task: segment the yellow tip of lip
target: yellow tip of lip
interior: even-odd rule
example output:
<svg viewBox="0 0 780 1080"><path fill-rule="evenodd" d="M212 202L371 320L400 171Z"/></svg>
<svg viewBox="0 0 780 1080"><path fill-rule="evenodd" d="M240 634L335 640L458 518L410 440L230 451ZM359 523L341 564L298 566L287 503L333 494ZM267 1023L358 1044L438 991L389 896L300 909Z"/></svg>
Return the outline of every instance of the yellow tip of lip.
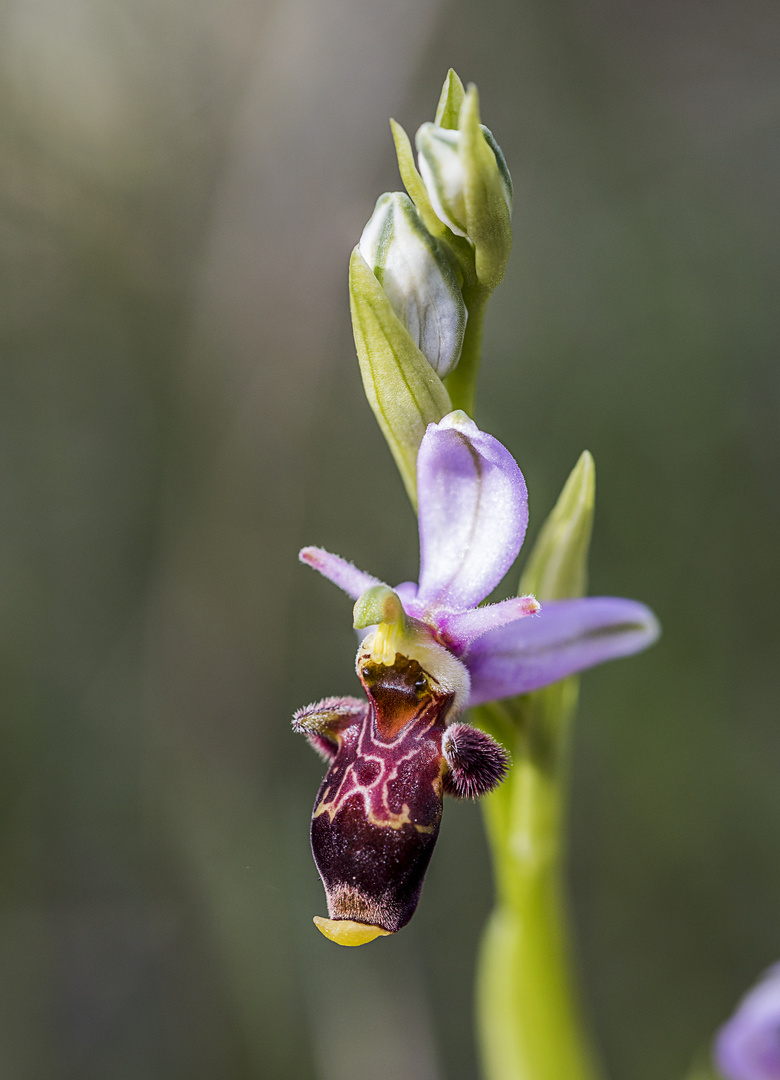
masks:
<svg viewBox="0 0 780 1080"><path fill-rule="evenodd" d="M370 942L380 936L388 936L391 932L377 926L348 920L333 920L317 916L313 917L314 923L323 935L340 945L354 947Z"/></svg>

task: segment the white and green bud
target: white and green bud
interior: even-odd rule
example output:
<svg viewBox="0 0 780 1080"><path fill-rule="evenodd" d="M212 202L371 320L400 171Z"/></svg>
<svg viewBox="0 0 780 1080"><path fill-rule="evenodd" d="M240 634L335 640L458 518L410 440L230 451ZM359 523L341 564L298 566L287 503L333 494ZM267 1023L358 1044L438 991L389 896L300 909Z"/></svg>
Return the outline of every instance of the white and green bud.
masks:
<svg viewBox="0 0 780 1080"><path fill-rule="evenodd" d="M467 177L465 164L461 150L463 141L459 131L440 127L428 121L418 130L415 140L418 152L418 166L431 202L438 216L456 235L467 237L467 216L465 194Z"/></svg>
<svg viewBox="0 0 780 1080"><path fill-rule="evenodd" d="M416 136L419 171L435 213L455 236L466 238L473 246L476 280L484 289L493 290L503 277L511 248L512 182L504 157L491 132L480 123L477 89L471 85L463 97L449 91L445 106L439 108L443 118L451 119L456 103L460 103L457 127L430 123L423 124Z"/></svg>
<svg viewBox="0 0 780 1080"><path fill-rule="evenodd" d="M380 196L373 214L363 232L358 249L382 286L392 308L439 377L443 378L453 370L459 359L465 330L467 315L462 293L454 272L441 245L428 231L409 197L403 193L395 192Z"/></svg>

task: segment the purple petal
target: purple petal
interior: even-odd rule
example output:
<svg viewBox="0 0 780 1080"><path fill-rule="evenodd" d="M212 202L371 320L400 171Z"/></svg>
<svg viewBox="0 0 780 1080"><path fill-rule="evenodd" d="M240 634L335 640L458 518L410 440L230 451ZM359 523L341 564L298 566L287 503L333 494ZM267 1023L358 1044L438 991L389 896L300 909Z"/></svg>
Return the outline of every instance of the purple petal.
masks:
<svg viewBox="0 0 780 1080"><path fill-rule="evenodd" d="M312 567L356 600L369 588L382 583L376 578L358 569L352 564L340 557L317 547L305 547L299 553L300 561Z"/></svg>
<svg viewBox="0 0 780 1080"><path fill-rule="evenodd" d="M465 658L472 680L470 701L471 705L535 690L605 661L636 652L648 646L658 637L659 629L657 621L650 610L638 602L617 598L601 597L549 602L545 603L539 615L489 632L475 641Z"/></svg>
<svg viewBox="0 0 780 1080"><path fill-rule="evenodd" d="M421 443L417 462L421 569L417 601L430 613L439 609L462 611L475 606L496 586L517 557L527 526L527 491L520 469L507 450L493 437L479 429L463 412L454 412L437 424L430 424Z"/></svg>
<svg viewBox="0 0 780 1080"><path fill-rule="evenodd" d="M449 646L461 656L473 641L488 632L497 629L527 616L537 614L541 606L531 595L511 598L496 604L476 608L460 613L439 615L436 620L439 629L444 635Z"/></svg>
<svg viewBox="0 0 780 1080"><path fill-rule="evenodd" d="M765 974L761 982L746 995L732 1017L720 1030L715 1042L715 1056L720 1072L730 1080L780 1080L780 965L776 965Z"/></svg>

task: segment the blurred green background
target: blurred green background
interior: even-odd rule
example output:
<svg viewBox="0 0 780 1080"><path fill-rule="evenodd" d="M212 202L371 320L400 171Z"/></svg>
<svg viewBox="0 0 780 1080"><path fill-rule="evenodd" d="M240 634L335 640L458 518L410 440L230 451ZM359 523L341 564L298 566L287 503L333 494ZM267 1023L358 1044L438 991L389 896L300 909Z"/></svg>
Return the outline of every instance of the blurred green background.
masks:
<svg viewBox="0 0 780 1080"><path fill-rule="evenodd" d="M778 210L779 8L768 1L521 0L190 0L5 0L0 11L2 422L0 861L0 1076L16 1080L398 1080L473 1080L477 1069L471 1026L473 956L491 892L478 807L450 804L417 916L398 937L346 951L321 938L310 921L326 907L308 847L308 818L323 767L288 724L292 710L326 694L356 692L349 600L295 561L299 546L319 543L391 582L416 576L417 530L393 465L362 394L347 312L346 260L380 192L398 187L387 118L393 114L410 132L431 115L448 65L480 86L484 118L503 147L515 180L515 256L490 311L477 421L511 448L529 480L533 537L582 448L594 452L599 483L591 591L640 597L658 612L666 633L653 651L584 676L573 773L571 885L583 985L610 1076L633 1080L678 1078L761 968L780 955L780 725L778 721Z"/></svg>

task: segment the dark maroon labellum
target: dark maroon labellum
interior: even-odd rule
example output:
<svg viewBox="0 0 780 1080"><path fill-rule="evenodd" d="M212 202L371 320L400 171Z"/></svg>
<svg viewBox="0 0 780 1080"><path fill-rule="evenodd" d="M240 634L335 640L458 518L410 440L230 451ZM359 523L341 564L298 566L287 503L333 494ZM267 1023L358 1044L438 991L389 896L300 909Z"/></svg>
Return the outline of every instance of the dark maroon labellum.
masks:
<svg viewBox="0 0 780 1080"><path fill-rule="evenodd" d="M327 892L330 918L368 923L394 933L407 923L414 912L438 833L442 810L443 778L447 768L442 751L445 720L454 696L435 692L418 662L396 654L395 663L389 667L369 661L359 673L368 697L368 708L362 718L339 731L338 747L318 793L312 820L311 839L315 861Z"/></svg>

